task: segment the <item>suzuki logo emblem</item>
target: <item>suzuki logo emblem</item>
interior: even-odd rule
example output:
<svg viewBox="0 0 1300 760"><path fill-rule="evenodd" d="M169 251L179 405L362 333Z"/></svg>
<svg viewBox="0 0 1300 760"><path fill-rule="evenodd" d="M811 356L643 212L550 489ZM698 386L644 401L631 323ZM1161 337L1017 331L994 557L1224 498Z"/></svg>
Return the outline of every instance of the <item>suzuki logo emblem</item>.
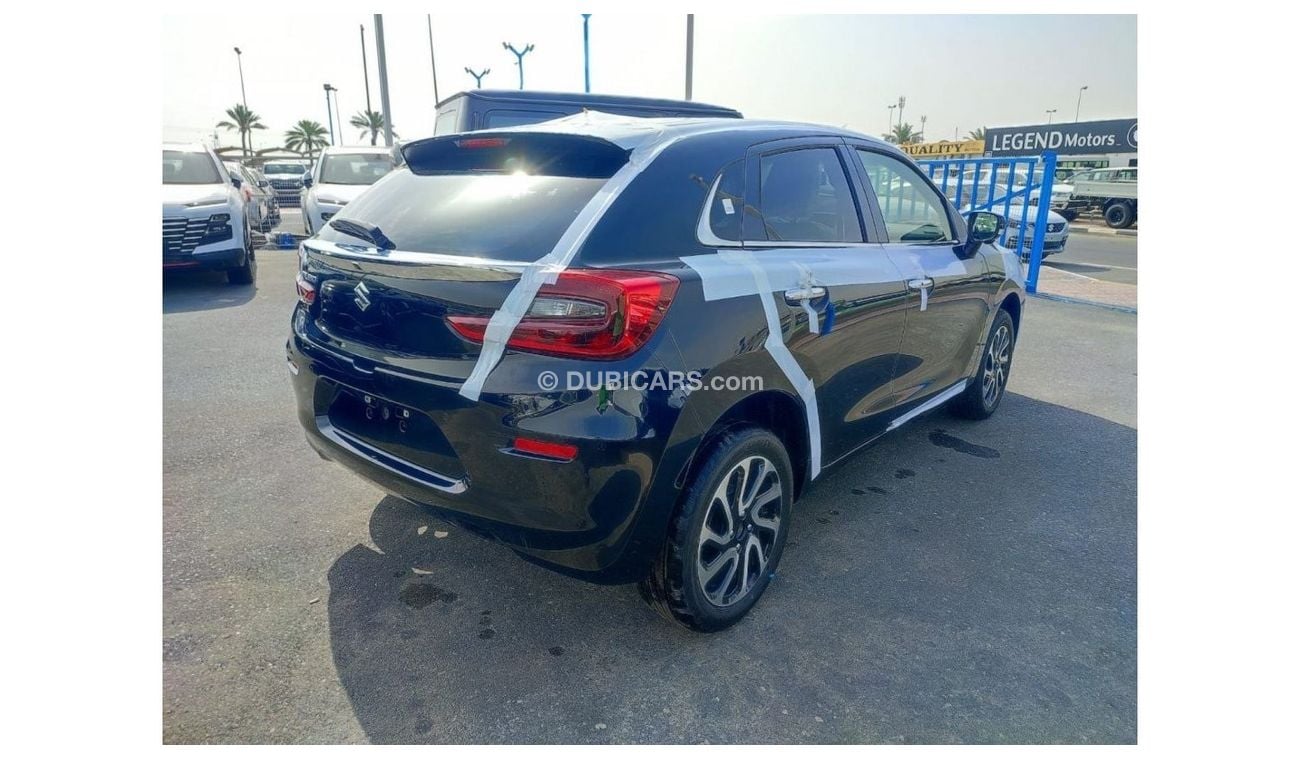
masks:
<svg viewBox="0 0 1300 760"><path fill-rule="evenodd" d="M369 296L369 291L363 281L356 286L354 291L355 295L354 302L361 311L367 310L371 304Z"/></svg>

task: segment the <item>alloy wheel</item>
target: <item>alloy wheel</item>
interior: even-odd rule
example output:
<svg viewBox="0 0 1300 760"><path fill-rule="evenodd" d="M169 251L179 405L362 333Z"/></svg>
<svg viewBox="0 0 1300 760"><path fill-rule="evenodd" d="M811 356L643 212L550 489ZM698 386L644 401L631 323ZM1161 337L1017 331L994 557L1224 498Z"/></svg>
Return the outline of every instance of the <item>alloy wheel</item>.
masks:
<svg viewBox="0 0 1300 760"><path fill-rule="evenodd" d="M985 406L991 408L997 401L1006 385L1011 357L1011 330L1005 323L992 336L984 358L982 378L982 393Z"/></svg>
<svg viewBox="0 0 1300 760"><path fill-rule="evenodd" d="M779 533L782 487L777 468L764 456L750 456L735 465L723 479L707 505L697 551L696 573L701 590L710 603L718 607L727 607L743 599L763 576Z"/></svg>

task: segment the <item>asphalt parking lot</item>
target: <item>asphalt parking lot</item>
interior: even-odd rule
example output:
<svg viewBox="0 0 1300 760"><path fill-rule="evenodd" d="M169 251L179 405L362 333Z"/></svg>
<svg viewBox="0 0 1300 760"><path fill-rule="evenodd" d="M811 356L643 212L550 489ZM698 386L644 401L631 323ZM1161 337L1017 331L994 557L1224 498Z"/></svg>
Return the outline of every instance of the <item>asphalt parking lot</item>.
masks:
<svg viewBox="0 0 1300 760"><path fill-rule="evenodd" d="M974 424L938 414L921 418L822 478L799 504L779 575L760 604L735 628L708 637L671 626L644 606L633 587L597 587L550 573L384 494L309 450L298 427L282 351L294 296L295 252L262 250L257 287L229 287L220 275L193 273L164 278L163 739L169 743L496 742L1036 742L1127 743L1136 741L1136 316L1038 299L1029 303L1007 398L994 419Z"/></svg>
<svg viewBox="0 0 1300 760"><path fill-rule="evenodd" d="M1074 232L1070 236L1064 252L1045 258L1044 264L1064 271L1105 281L1133 285L1137 284L1138 265L1137 260L1138 237L1109 234L1109 230L1102 226L1106 232L1092 233Z"/></svg>

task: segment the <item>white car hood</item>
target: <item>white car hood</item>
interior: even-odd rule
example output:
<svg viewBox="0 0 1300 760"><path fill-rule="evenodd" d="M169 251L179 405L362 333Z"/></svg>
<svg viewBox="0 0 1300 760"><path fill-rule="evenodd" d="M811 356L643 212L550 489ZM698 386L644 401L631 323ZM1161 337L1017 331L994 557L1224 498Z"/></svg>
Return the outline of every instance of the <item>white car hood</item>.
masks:
<svg viewBox="0 0 1300 760"><path fill-rule="evenodd" d="M370 187L370 185L330 184L319 184L313 186L315 199L334 199L349 202L353 200Z"/></svg>
<svg viewBox="0 0 1300 760"><path fill-rule="evenodd" d="M162 200L164 209L177 210L183 210L192 204L204 201L223 202L228 201L230 196L226 184L216 184L193 185L185 184L162 184Z"/></svg>

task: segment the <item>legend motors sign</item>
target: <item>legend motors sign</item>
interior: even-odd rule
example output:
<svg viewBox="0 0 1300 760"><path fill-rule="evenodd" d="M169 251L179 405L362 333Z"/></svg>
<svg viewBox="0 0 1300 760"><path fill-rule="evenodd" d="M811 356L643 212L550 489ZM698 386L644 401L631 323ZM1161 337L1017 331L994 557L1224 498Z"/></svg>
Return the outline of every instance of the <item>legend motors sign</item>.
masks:
<svg viewBox="0 0 1300 760"><path fill-rule="evenodd" d="M1060 155L1075 155L1129 153L1137 152L1137 118L1099 121L1011 127L990 128L986 130L985 153L992 156L1034 155L1051 149Z"/></svg>

